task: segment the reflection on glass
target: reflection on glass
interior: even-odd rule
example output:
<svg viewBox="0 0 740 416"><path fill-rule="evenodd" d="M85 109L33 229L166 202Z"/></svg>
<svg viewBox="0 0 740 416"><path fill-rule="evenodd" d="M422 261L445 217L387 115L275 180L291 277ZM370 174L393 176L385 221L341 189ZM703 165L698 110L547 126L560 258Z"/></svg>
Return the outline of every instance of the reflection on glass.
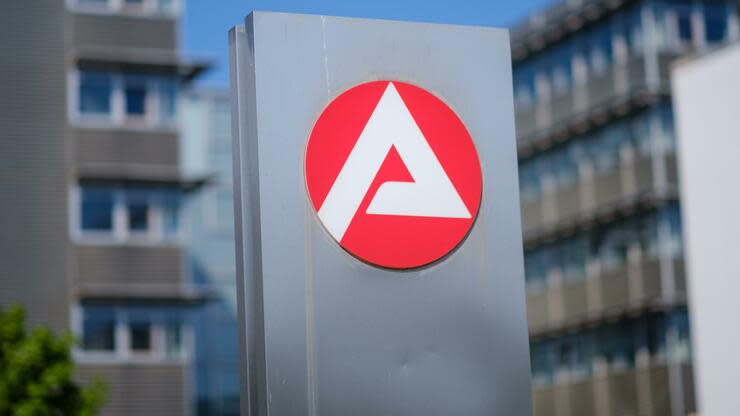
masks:
<svg viewBox="0 0 740 416"><path fill-rule="evenodd" d="M115 348L115 317L113 311L100 308L88 308L84 316L83 323L83 340L82 344L84 349L90 351L113 351Z"/></svg>
<svg viewBox="0 0 740 416"><path fill-rule="evenodd" d="M81 201L81 226L83 230L94 231L109 231L113 229L113 194L110 190L99 188L88 187L82 189Z"/></svg>
<svg viewBox="0 0 740 416"><path fill-rule="evenodd" d="M111 111L111 101L112 85L110 76L104 73L90 72L80 72L79 97L79 113L87 115L108 115Z"/></svg>

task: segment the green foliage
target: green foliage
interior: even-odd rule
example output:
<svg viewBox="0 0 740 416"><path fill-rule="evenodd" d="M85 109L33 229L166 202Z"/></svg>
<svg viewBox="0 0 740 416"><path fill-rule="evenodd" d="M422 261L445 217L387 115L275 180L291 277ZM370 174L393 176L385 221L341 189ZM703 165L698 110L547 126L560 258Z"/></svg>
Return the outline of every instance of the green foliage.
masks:
<svg viewBox="0 0 740 416"><path fill-rule="evenodd" d="M98 379L86 387L82 387L73 380L74 364L70 351L74 341L70 335L57 337L46 327L36 327L29 335L25 329L25 312L20 306L13 306L6 311L0 310L0 415L27 416L55 416L60 415L93 416L104 403L107 387Z"/></svg>

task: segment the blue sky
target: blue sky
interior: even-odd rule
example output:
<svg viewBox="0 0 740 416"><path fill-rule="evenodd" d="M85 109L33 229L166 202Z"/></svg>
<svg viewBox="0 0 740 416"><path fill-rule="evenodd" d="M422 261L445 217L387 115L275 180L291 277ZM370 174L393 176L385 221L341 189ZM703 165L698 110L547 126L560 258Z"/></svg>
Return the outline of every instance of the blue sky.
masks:
<svg viewBox="0 0 740 416"><path fill-rule="evenodd" d="M186 56L213 59L216 66L199 80L200 86L228 88L228 54L227 31L233 26L243 21L243 17L253 10L292 12L346 16L434 22L458 24L507 27L525 18L532 12L552 3L552 0L336 0L187 0L182 29L183 45Z"/></svg>

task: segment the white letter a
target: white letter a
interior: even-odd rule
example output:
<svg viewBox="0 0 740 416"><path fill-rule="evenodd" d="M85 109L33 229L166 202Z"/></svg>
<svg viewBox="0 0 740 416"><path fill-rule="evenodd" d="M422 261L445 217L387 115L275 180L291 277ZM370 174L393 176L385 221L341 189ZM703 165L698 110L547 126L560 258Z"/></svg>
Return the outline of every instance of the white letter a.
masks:
<svg viewBox="0 0 740 416"><path fill-rule="evenodd" d="M341 240L392 146L394 146L415 182L386 182L381 185L369 205L367 214L453 218L471 218L471 214L466 207L396 89L390 82L320 208L318 215L337 242Z"/></svg>

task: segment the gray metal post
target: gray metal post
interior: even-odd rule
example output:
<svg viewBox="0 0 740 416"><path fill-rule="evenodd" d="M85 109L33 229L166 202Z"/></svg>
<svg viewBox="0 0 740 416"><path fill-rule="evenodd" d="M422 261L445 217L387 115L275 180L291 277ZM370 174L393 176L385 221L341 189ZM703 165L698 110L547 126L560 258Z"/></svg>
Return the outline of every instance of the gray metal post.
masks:
<svg viewBox="0 0 740 416"><path fill-rule="evenodd" d="M500 29L260 12L247 16L245 26L231 31L231 51L236 221L243 414L282 416L311 415L467 415L531 415L530 379L510 55L508 32ZM320 113L336 96L355 86L372 80L395 80L417 85L439 97L459 116L474 141L482 169L482 197L479 212L468 236L448 257L427 267L400 271L370 266L345 252L322 226L307 193L304 164L307 140Z"/></svg>

